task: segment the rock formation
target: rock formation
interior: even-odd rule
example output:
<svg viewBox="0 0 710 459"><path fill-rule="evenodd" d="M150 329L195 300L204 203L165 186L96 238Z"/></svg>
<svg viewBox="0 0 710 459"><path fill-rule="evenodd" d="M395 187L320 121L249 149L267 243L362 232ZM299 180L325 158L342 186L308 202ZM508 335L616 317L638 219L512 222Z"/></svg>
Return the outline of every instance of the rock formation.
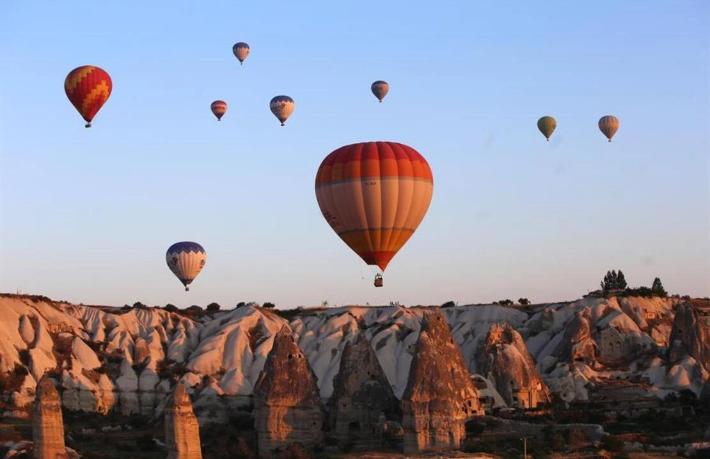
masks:
<svg viewBox="0 0 710 459"><path fill-rule="evenodd" d="M60 397L52 379L45 375L38 385L33 410L33 417L32 428L33 432L34 454L34 459L64 459L68 458L64 440L64 429Z"/></svg>
<svg viewBox="0 0 710 459"><path fill-rule="evenodd" d="M425 315L409 372L409 380L402 399L404 437L404 454L422 451L458 448L465 437L465 422L470 417L482 413L479 402L477 390L472 381L460 351L453 339L448 326L442 314L436 312Z"/></svg>
<svg viewBox="0 0 710 459"><path fill-rule="evenodd" d="M510 407L533 408L540 404L550 402L549 390L541 378L529 353L526 345L520 334L508 323L491 324L488 333L477 354L477 371L493 382L498 392Z"/></svg>
<svg viewBox="0 0 710 459"><path fill-rule="evenodd" d="M191 401L184 384L178 383L172 395L169 399L165 411L165 441L168 452L168 459L202 459L201 446L199 431L199 425L193 410Z"/></svg>
<svg viewBox="0 0 710 459"><path fill-rule="evenodd" d="M686 355L691 356L708 371L710 371L710 321L707 317L701 316L700 311L687 302L677 307L670 338L670 348L669 357L672 362L676 362Z"/></svg>
<svg viewBox="0 0 710 459"><path fill-rule="evenodd" d="M285 450L291 443L299 443L305 447L310 447L320 442L322 437L323 414L321 409L316 377L303 353L296 343L289 328L284 325L274 339L273 345L254 388L254 405L255 427L257 434L259 453L261 457L270 457L278 450Z"/></svg>
<svg viewBox="0 0 710 459"><path fill-rule="evenodd" d="M333 394L329 400L331 424L334 436L340 444L351 443L357 448L366 449L376 448L382 445L382 438L385 421L394 418L398 420L401 416L399 404L385 375L374 351L365 337L361 333L354 341L346 344L341 358L339 372L335 378Z"/></svg>
<svg viewBox="0 0 710 459"><path fill-rule="evenodd" d="M596 361L597 351L597 347L591 333L591 312L587 307L582 310L577 312L572 320L566 325L563 338L553 354L560 361L571 363L578 360L584 361L588 363L592 363Z"/></svg>

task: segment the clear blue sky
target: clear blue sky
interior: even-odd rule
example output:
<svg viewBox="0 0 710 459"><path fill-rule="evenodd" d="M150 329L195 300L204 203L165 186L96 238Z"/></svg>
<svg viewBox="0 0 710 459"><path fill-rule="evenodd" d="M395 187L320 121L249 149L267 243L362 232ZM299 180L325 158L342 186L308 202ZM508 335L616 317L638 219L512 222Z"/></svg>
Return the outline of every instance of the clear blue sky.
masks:
<svg viewBox="0 0 710 459"><path fill-rule="evenodd" d="M488 301L525 296L535 301L572 299L596 287L607 269L622 268L631 285L649 284L657 274L670 292L710 296L710 1L473 1L93 2L41 2L9 0L0 10L0 292L21 290L84 303L204 304L213 300L230 307L240 300L273 301L282 306L400 301L405 304ZM384 289L373 289L371 270L337 238L320 214L313 191L314 175L324 155L343 144L368 140L395 140L411 145L427 157L435 176L434 199L420 229L387 268ZM113 76L113 94L88 130L65 96L62 85L67 72L83 63L101 66ZM207 265L187 295L165 265L164 250L176 240L198 240L209 252ZM271 96L284 93L296 99L296 111L283 129L267 108ZM622 126L610 145L597 130L597 119L604 114L618 115ZM538 116L554 114L559 126L548 144L535 127ZM241 68L230 50L236 41L248 41L253 53ZM382 105L368 91L375 79L390 81L391 91ZM229 102L229 113L217 124L208 107L217 97Z"/></svg>

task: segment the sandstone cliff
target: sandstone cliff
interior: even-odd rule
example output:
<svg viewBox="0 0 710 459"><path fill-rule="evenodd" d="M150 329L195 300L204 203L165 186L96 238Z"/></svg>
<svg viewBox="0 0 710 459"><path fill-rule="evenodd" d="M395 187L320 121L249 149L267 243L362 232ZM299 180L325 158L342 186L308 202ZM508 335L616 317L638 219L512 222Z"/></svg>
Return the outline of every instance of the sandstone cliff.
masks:
<svg viewBox="0 0 710 459"><path fill-rule="evenodd" d="M419 337L415 347L414 357L410 368L408 383L402 399L404 438L404 453L458 448L465 437L465 423L467 419L478 414L482 414L476 389L465 365L460 351L453 339L448 326L442 314L436 312L425 315Z"/></svg>
<svg viewBox="0 0 710 459"><path fill-rule="evenodd" d="M33 410L33 419L32 423L34 459L65 459L69 457L67 453L64 441L64 429L60 398L52 379L48 377L43 377L40 382L37 389Z"/></svg>
<svg viewBox="0 0 710 459"><path fill-rule="evenodd" d="M549 390L537 371L534 361L529 353L526 345L520 334L508 323L491 325L485 340L477 355L478 359L477 368L478 372L494 383L496 389L510 407L532 408L550 401Z"/></svg>
<svg viewBox="0 0 710 459"><path fill-rule="evenodd" d="M706 371L710 371L710 318L702 316L699 310L689 303L678 305L676 312L671 333L669 355L671 362L676 362L687 355L695 359Z"/></svg>
<svg viewBox="0 0 710 459"><path fill-rule="evenodd" d="M354 341L346 344L341 358L339 371L334 381L334 391L329 401L330 417L333 435L341 444L351 443L354 447L364 449L381 447L386 420L399 420L401 416L399 402L396 398L373 349L362 333Z"/></svg>
<svg viewBox="0 0 710 459"><path fill-rule="evenodd" d="M184 384L178 383L173 393L168 400L167 406L165 410L165 441L168 452L168 459L202 459L199 424L193 410L191 401L189 395L186 390Z"/></svg>
<svg viewBox="0 0 710 459"><path fill-rule="evenodd" d="M279 450L285 450L290 444L299 443L305 447L311 447L319 443L322 437L323 416L316 378L303 353L296 343L288 326L283 326L274 339L273 345L254 389L254 405L255 427L257 434L259 453L261 457L271 457Z"/></svg>

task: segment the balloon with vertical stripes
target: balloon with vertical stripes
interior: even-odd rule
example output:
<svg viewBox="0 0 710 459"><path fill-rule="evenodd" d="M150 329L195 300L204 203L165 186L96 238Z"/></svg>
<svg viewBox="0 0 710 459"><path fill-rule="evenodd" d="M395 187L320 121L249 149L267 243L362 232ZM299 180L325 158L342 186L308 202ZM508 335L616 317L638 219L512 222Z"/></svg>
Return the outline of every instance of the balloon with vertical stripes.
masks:
<svg viewBox="0 0 710 459"><path fill-rule="evenodd" d="M618 130L620 124L619 119L612 115L607 115L600 118L598 125L601 132L607 137L609 142L611 142L612 138Z"/></svg>
<svg viewBox="0 0 710 459"><path fill-rule="evenodd" d="M169 268L185 287L185 291L189 291L188 285L192 283L205 265L207 255L205 249L199 244L195 242L184 241L175 243L168 248L166 255L166 261Z"/></svg>

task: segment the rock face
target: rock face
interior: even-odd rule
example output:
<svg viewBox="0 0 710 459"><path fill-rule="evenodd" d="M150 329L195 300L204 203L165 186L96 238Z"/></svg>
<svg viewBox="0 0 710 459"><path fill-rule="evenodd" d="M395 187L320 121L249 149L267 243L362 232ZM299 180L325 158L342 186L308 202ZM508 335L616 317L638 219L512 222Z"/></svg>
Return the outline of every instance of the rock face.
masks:
<svg viewBox="0 0 710 459"><path fill-rule="evenodd" d="M595 362L597 357L597 347L591 333L591 312L587 307L576 313L573 319L569 322L565 328L563 338L555 352L553 354L561 361L565 361L571 363L575 361L583 361L589 363Z"/></svg>
<svg viewBox="0 0 710 459"><path fill-rule="evenodd" d="M299 443L305 447L310 447L320 442L322 438L323 414L321 409L316 377L303 353L296 343L288 327L284 325L278 333L254 389L254 405L255 427L257 434L259 453L261 457L270 457L278 450L285 450L290 444Z"/></svg>
<svg viewBox="0 0 710 459"><path fill-rule="evenodd" d="M33 431L34 459L65 459L69 457L64 442L64 429L60 397L51 378L44 376L38 385L33 410L33 420L32 425Z"/></svg>
<svg viewBox="0 0 710 459"><path fill-rule="evenodd" d="M493 382L498 392L509 406L523 408L533 408L539 405L550 401L549 390L539 375L534 362L521 335L508 323L491 324L485 340L477 354L477 368L479 372Z"/></svg>
<svg viewBox="0 0 710 459"><path fill-rule="evenodd" d="M404 437L404 453L410 453L429 450L441 450L458 448L465 437L465 422L471 416L482 414L477 391L465 365L460 351L453 339L447 323L441 313L436 312L428 314L424 317L421 330L410 369L408 383L402 399Z"/></svg>
<svg viewBox="0 0 710 459"><path fill-rule="evenodd" d="M671 362L677 361L686 355L691 356L708 371L710 371L710 319L700 314L700 311L691 305L686 303L678 306L676 312L671 333L670 342L670 350L669 355Z"/></svg>
<svg viewBox="0 0 710 459"><path fill-rule="evenodd" d="M394 419L399 420L401 416L399 402L396 398L373 349L362 333L352 342L347 343L342 354L339 371L334 381L334 391L329 401L331 425L334 437L342 444L350 442L357 448L362 449L376 448L382 445L385 422Z"/></svg>
<svg viewBox="0 0 710 459"><path fill-rule="evenodd" d="M196 417L193 411L192 404L188 393L182 383L178 383L171 397L169 398L165 412L165 441L168 452L168 459L202 459L200 436L199 435L199 425Z"/></svg>

